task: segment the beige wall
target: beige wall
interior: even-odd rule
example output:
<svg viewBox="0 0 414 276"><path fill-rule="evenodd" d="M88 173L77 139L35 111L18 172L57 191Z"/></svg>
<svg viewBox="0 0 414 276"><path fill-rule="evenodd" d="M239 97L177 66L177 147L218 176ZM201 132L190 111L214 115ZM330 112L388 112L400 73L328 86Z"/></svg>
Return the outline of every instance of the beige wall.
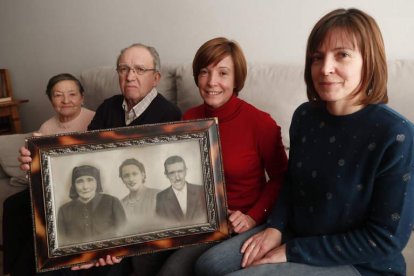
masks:
<svg viewBox="0 0 414 276"><path fill-rule="evenodd" d="M187 0L155 0L151 1L127 0L0 0L0 67L10 68L16 96L31 100L22 109L23 125L25 132L37 129L41 122L53 114L44 92L48 78L56 73L67 72L79 75L82 70L95 66L113 64L120 49L134 42L141 42L155 46L159 51L163 62L173 63L182 62L190 62L197 48L205 41L216 36L225 36L237 40L242 46L250 62L281 63L302 63L306 39L311 28L318 18L330 10L340 7L358 7L368 12L376 18L383 32L389 59L414 59L414 0L346 0L207 0L203 1Z"/></svg>

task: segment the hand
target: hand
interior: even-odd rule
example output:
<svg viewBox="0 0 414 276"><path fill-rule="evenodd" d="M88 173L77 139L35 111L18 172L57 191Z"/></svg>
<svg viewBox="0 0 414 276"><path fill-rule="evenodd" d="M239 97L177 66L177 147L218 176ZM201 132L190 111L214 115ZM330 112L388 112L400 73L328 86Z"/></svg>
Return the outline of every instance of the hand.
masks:
<svg viewBox="0 0 414 276"><path fill-rule="evenodd" d="M20 156L18 156L18 160L20 163L20 169L24 171L28 171L30 168L29 162L30 164L32 161L31 154L29 150L25 147L24 146L19 149Z"/></svg>
<svg viewBox="0 0 414 276"><path fill-rule="evenodd" d="M94 266L96 267L108 265L113 265L121 262L122 260L122 258L114 256L108 255L106 257L106 261L104 258L100 258L97 262L93 263L93 262L85 264L72 267L71 270L76 270L89 269Z"/></svg>
<svg viewBox="0 0 414 276"><path fill-rule="evenodd" d="M256 226L256 222L248 215L244 214L241 212L237 210L237 211L228 210L229 217L228 219L230 223L230 227L232 232L238 233L242 233L247 231L251 229Z"/></svg>
<svg viewBox="0 0 414 276"><path fill-rule="evenodd" d="M266 229L254 235L245 241L241 249L241 253L244 254L241 265L243 267L247 267L260 260L267 254L272 250L280 246L282 238L282 235L280 231L274 228L266 228Z"/></svg>
<svg viewBox="0 0 414 276"><path fill-rule="evenodd" d="M263 258L253 262L251 265L251 266L262 265L260 264L280 263L287 262L286 251L286 246L287 245L283 244L282 245L268 252Z"/></svg>
<svg viewBox="0 0 414 276"><path fill-rule="evenodd" d="M29 150L25 147L21 147L19 150L20 156L19 155L18 160L21 164L20 165L20 169L24 171L29 171L30 167L29 163L33 162L32 161L31 154ZM40 133L35 132L34 131L33 136L38 137L43 135Z"/></svg>

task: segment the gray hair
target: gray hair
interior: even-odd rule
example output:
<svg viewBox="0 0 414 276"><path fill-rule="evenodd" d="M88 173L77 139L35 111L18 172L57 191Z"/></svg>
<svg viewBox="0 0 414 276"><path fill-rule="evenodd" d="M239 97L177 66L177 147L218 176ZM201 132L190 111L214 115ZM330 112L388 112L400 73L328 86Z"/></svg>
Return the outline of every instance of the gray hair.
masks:
<svg viewBox="0 0 414 276"><path fill-rule="evenodd" d="M150 53L153 59L153 65L156 71L159 72L160 72L161 68L161 64L159 55L157 51L154 47L139 43L135 43L123 49L122 49L117 59L116 66L117 68L121 57L124 53L127 50L134 47L139 47L147 49Z"/></svg>

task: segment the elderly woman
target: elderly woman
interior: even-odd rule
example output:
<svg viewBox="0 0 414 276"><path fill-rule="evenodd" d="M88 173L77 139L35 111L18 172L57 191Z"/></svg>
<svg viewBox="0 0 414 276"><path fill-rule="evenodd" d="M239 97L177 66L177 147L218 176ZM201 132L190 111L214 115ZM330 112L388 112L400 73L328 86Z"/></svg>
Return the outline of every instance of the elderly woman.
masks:
<svg viewBox="0 0 414 276"><path fill-rule="evenodd" d="M103 193L99 170L93 166L83 165L84 166L75 167L72 172L72 184L70 190L69 196L72 200L59 208L57 225L58 227L58 240L60 245L67 245L114 237L121 228L125 226L126 218L125 213L120 201L114 197Z"/></svg>
<svg viewBox="0 0 414 276"><path fill-rule="evenodd" d="M401 253L409 238L413 224L414 202L414 129L412 124L396 112L384 105L387 101L387 66L383 41L378 25L372 17L357 9L338 9L327 14L316 23L308 39L305 69L305 78L309 102L302 104L294 113L290 130L291 143L288 176L278 200L266 225L224 242L206 252L197 262L196 270L198 275L405 275L405 262Z"/></svg>
<svg viewBox="0 0 414 276"><path fill-rule="evenodd" d="M229 210L228 215L229 226L233 234L243 233L264 222L278 195L287 167L287 159L281 137L281 129L270 115L256 108L250 104L237 97L242 90L247 74L247 66L245 57L239 45L234 41L219 37L205 42L198 50L193 61L193 75L204 103L187 111L182 118L187 120L214 117L218 117L224 172ZM208 246L193 246L175 251L167 260L161 270L159 275L194 275L193 266L199 255L205 251ZM133 261L134 266L138 274L140 265Z"/></svg>
<svg viewBox="0 0 414 276"><path fill-rule="evenodd" d="M95 114L96 113L83 107L82 107L84 99L84 90L79 80L70 74L64 73L51 77L47 85L46 93L56 113L56 115L43 123L38 131L39 133L48 135L53 134L71 132L86 131Z"/></svg>
<svg viewBox="0 0 414 276"><path fill-rule="evenodd" d="M80 81L72 75L67 73L63 73L54 76L49 79L46 89L46 94L57 114L43 123L38 131L42 135L49 135L68 132L79 132L86 131L95 113L88 109L82 107L84 99L84 89ZM8 270L16 269L17 273L27 273L22 271L26 266L17 265L18 260L22 258L23 253L28 251L21 249L33 243L30 238L33 236L32 230L26 225L32 225L29 189L27 189L9 197L4 204L4 234L5 269ZM26 259L22 262L32 262L32 260ZM28 151L23 146L21 150ZM30 254L26 254L25 258L30 256Z"/></svg>

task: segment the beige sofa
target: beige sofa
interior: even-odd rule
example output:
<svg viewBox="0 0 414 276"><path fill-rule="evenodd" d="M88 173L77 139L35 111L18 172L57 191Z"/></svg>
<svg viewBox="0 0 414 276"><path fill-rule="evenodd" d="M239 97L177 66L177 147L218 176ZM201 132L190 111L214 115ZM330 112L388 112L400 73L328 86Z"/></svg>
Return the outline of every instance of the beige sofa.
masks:
<svg viewBox="0 0 414 276"><path fill-rule="evenodd" d="M248 70L248 77L244 88L239 96L257 107L271 114L281 127L284 145L288 148L289 144L288 131L292 114L296 107L306 100L305 85L303 79L303 66L299 65L265 64L250 64ZM191 64L164 65L162 71L162 80L158 87L159 92L172 102L176 103L183 112L189 108L202 102L192 75ZM414 110L413 106L414 100L414 60L396 60L389 62L389 87L390 105L409 119L414 122ZM18 147L23 144L25 134L10 136L0 136L0 194L1 206L4 199L9 195L22 189L22 174L18 169L18 165L16 160ZM94 110L105 99L119 92L117 75L114 67L107 66L87 69L80 76L86 92L86 106ZM412 237L410 246L406 250L407 263L411 264L408 275L414 275L414 242Z"/></svg>

